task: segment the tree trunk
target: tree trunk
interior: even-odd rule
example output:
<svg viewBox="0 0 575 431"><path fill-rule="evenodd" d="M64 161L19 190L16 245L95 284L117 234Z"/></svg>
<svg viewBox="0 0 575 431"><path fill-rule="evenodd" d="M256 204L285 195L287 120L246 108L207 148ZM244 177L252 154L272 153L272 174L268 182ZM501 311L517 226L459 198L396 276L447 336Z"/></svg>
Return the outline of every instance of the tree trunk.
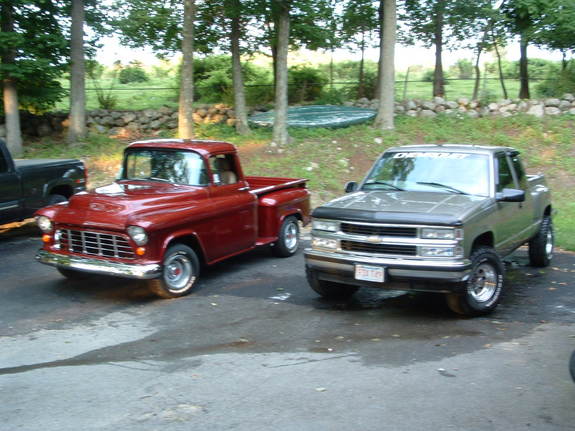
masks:
<svg viewBox="0 0 575 431"><path fill-rule="evenodd" d="M359 76L358 95L357 93L358 99L365 97L365 72L364 68L365 60L365 31L362 34L362 41L360 45L361 55L359 71Z"/></svg>
<svg viewBox="0 0 575 431"><path fill-rule="evenodd" d="M236 131L241 135L249 134L250 130L248 125L244 83L241 62L240 40L241 34L240 11L240 0L233 0L234 12L231 24L231 43L232 65L232 72L234 95L234 107L236 118Z"/></svg>
<svg viewBox="0 0 575 431"><path fill-rule="evenodd" d="M394 61L396 37L396 0L385 0L384 4L383 25L383 31L380 44L380 57L379 61L381 65L380 89L378 112L375 122L375 126L383 130L389 130L394 128L394 102L395 90Z"/></svg>
<svg viewBox="0 0 575 431"><path fill-rule="evenodd" d="M442 63L443 35L442 36L443 24L443 10L438 10L436 15L434 18L434 33L435 55L435 65L433 85L433 96L443 97L445 94L444 81L444 77Z"/></svg>
<svg viewBox="0 0 575 431"><path fill-rule="evenodd" d="M3 100L6 129L6 142L8 150L15 156L20 156L23 151L20 122L17 85L14 79L9 76L5 76L2 81L3 89ZM13 8L13 4L9 2L2 2L0 9L0 27L2 32L9 33L14 32ZM15 51L5 51L0 60L2 64L6 65L15 63Z"/></svg>
<svg viewBox="0 0 575 431"><path fill-rule="evenodd" d="M71 27L71 73L70 96L70 124L67 139L69 143L77 142L85 137L87 133L86 121L85 92L85 64L83 39L85 14L84 7L84 0L73 0L71 16L72 20Z"/></svg>
<svg viewBox="0 0 575 431"><path fill-rule="evenodd" d="M194 135L193 118L193 99L194 93L193 84L193 48L194 26L194 0L184 0L184 14L182 47L183 61L182 59L181 82L179 105L178 128L178 136L183 139L192 139Z"/></svg>
<svg viewBox="0 0 575 431"><path fill-rule="evenodd" d="M495 41L494 46L495 50L497 59L498 69L499 78L502 89L502 91L504 99L508 99L508 94L506 88L504 80L504 76L503 72L501 55L499 49L498 50L498 45Z"/></svg>
<svg viewBox="0 0 575 431"><path fill-rule="evenodd" d="M527 53L528 39L524 32L520 36L520 57L519 64L520 80L520 84L519 99L529 99L530 97L529 85L528 68L528 60Z"/></svg>
<svg viewBox="0 0 575 431"><path fill-rule="evenodd" d="M287 128L288 90L288 67L287 63L290 25L289 7L286 1L281 1L277 0L279 14L278 12L277 47L276 74L275 97L275 115L273 131L273 140L279 146L287 145L289 138Z"/></svg>
<svg viewBox="0 0 575 431"><path fill-rule="evenodd" d="M384 0L380 0L378 6L379 38L381 42L383 36L384 14ZM382 73L382 63L378 61L378 71L375 89L373 96L373 98L378 99L381 91L380 85Z"/></svg>
<svg viewBox="0 0 575 431"><path fill-rule="evenodd" d="M480 62L480 58L482 51L482 45L480 42L477 47L477 54L475 64L474 66L475 74L474 88L473 91L472 100L478 100L480 82L481 76L479 62Z"/></svg>

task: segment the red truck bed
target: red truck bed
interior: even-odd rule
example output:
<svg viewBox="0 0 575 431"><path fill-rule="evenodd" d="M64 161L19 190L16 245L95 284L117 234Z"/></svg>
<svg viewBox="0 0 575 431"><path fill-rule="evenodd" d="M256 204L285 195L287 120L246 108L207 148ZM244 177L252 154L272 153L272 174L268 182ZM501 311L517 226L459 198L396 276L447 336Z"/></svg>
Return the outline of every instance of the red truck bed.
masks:
<svg viewBox="0 0 575 431"><path fill-rule="evenodd" d="M288 188L297 187L304 187L307 179L284 178L276 177L247 176L245 179L248 183L251 189L251 192L257 195Z"/></svg>

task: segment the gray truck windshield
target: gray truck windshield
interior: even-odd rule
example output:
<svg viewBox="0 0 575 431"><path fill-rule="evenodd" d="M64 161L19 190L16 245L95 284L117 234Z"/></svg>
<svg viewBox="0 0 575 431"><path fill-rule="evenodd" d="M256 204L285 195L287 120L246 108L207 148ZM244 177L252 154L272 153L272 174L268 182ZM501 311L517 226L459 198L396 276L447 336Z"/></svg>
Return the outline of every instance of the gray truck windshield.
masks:
<svg viewBox="0 0 575 431"><path fill-rule="evenodd" d="M489 159L487 155L449 152L395 152L385 153L369 174L361 190L386 190L429 191L489 196Z"/></svg>
<svg viewBox="0 0 575 431"><path fill-rule="evenodd" d="M188 151L166 150L135 149L127 152L125 162L124 169L120 179L137 180L146 180L188 185L207 185L208 181L204 162L201 156L194 152Z"/></svg>

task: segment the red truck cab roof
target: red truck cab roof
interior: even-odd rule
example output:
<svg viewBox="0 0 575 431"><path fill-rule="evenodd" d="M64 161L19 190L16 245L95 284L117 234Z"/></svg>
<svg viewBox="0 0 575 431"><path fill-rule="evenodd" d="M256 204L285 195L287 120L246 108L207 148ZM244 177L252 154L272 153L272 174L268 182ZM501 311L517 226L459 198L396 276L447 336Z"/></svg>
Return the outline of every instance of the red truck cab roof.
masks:
<svg viewBox="0 0 575 431"><path fill-rule="evenodd" d="M207 156L213 153L236 152L236 148L233 144L221 141L200 140L180 139L154 139L150 140L137 141L130 144L126 149L139 148L147 148L152 147L158 149L168 149L191 150L195 151L203 156Z"/></svg>

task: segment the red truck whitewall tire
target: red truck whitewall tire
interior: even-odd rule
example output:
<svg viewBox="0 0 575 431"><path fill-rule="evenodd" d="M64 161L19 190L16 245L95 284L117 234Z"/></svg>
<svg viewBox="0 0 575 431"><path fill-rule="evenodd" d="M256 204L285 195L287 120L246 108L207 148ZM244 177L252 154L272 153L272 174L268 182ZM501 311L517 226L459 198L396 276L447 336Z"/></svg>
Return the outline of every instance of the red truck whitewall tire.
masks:
<svg viewBox="0 0 575 431"><path fill-rule="evenodd" d="M300 238L300 231L297 217L289 216L284 219L278 233L278 239L271 247L273 255L280 257L289 257L295 254L299 248Z"/></svg>
<svg viewBox="0 0 575 431"><path fill-rule="evenodd" d="M149 289L159 297L168 299L180 297L189 294L193 288L198 278L200 265L196 253L188 246L181 244L177 244L172 246L166 251L163 263L163 272L160 278L149 280L147 282Z"/></svg>
<svg viewBox="0 0 575 431"><path fill-rule="evenodd" d="M489 247L479 247L473 251L470 258L472 265L472 269L470 277L462 286L462 291L457 293L450 293L446 295L447 303L450 309L455 313L467 316L476 316L485 315L493 312L499 303L503 291L504 283L504 266L500 258L493 248Z"/></svg>

